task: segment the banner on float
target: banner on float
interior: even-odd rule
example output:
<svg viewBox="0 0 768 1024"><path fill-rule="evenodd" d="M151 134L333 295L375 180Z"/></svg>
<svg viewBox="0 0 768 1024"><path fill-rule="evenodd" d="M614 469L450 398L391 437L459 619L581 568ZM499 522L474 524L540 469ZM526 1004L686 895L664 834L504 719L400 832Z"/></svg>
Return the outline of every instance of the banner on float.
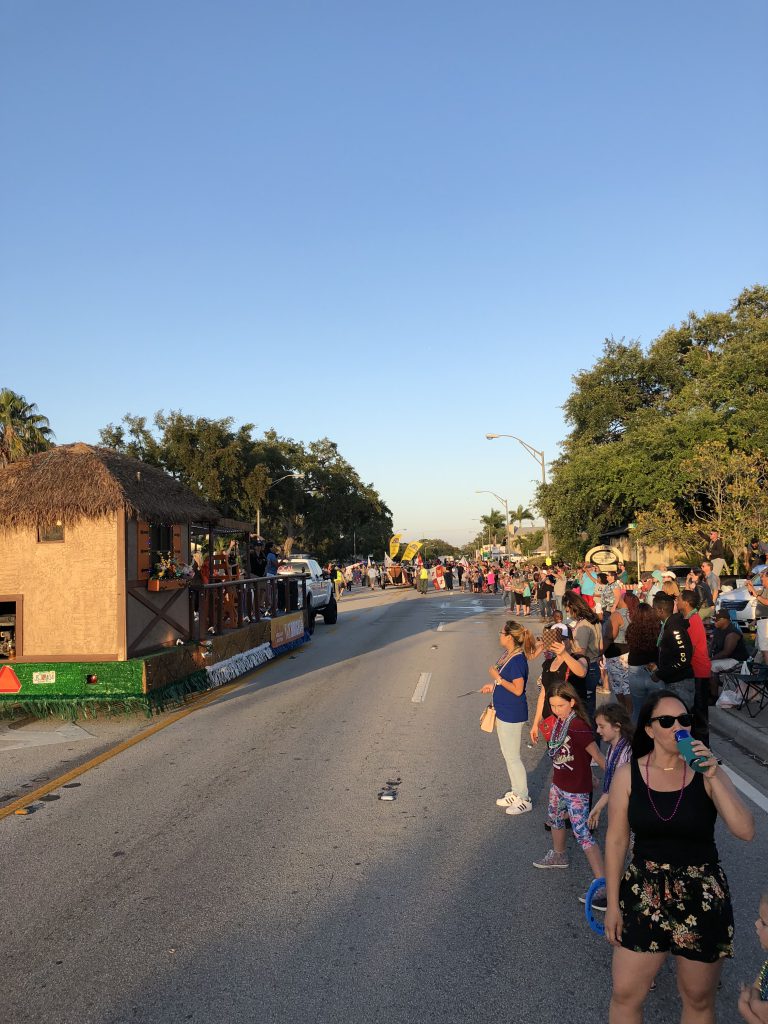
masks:
<svg viewBox="0 0 768 1024"><path fill-rule="evenodd" d="M422 542L409 542L402 557L402 561L410 561L416 554L422 546Z"/></svg>
<svg viewBox="0 0 768 1024"><path fill-rule="evenodd" d="M400 546L400 540L402 535L400 533L393 535L389 542L389 552L390 558L394 559L399 552Z"/></svg>
<svg viewBox="0 0 768 1024"><path fill-rule="evenodd" d="M280 616L271 620L271 647L275 649L298 639L304 635L304 613L300 611L292 614Z"/></svg>

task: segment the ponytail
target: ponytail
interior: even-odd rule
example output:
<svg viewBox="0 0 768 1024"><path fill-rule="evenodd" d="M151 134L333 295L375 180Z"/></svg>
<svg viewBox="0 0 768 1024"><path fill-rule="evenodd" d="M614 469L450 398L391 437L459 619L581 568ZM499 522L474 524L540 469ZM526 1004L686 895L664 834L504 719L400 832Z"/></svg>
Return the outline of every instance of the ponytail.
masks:
<svg viewBox="0 0 768 1024"><path fill-rule="evenodd" d="M537 643L535 638L531 631L514 620L507 620L503 627L502 631L505 636L510 636L523 651L527 658L532 657L537 647Z"/></svg>

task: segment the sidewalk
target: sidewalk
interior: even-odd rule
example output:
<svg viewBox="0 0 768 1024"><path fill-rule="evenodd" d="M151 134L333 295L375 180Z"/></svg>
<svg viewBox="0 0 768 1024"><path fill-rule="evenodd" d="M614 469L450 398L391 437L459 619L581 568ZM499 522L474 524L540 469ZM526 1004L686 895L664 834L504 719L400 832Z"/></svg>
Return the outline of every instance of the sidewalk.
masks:
<svg viewBox="0 0 768 1024"><path fill-rule="evenodd" d="M753 720L745 708L728 710L712 707L709 711L711 731L716 735L732 741L748 753L753 755L768 766L768 707L764 708Z"/></svg>

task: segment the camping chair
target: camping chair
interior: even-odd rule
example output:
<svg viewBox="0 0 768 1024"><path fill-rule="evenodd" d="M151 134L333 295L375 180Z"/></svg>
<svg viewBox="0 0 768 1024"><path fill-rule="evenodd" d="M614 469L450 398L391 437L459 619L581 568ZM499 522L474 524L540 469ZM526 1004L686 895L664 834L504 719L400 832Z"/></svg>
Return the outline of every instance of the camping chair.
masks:
<svg viewBox="0 0 768 1024"><path fill-rule="evenodd" d="M736 706L737 710L746 709L750 718L755 719L768 704L768 666L762 665L755 666L753 662L746 674L736 671L721 673L721 680L724 688L734 689L739 695L742 701ZM752 709L757 705L756 710Z"/></svg>

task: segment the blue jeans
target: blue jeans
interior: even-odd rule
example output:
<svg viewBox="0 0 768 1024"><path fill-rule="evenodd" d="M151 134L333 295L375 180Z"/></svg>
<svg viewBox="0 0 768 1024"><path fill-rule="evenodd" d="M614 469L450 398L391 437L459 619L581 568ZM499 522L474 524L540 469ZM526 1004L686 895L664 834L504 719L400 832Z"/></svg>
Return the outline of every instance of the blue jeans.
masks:
<svg viewBox="0 0 768 1024"><path fill-rule="evenodd" d="M644 666L628 666L628 680L633 709L632 718L636 723L639 712L643 705L651 695L662 689L666 689L674 693L686 706L690 710L694 707L695 689L695 683L693 678L667 683L652 680L649 670Z"/></svg>
<svg viewBox="0 0 768 1024"><path fill-rule="evenodd" d="M630 666L628 668L628 682L632 705L632 719L635 724L641 709L650 696L664 687L664 683L653 681L650 672L646 666Z"/></svg>
<svg viewBox="0 0 768 1024"><path fill-rule="evenodd" d="M675 693L686 706L689 711L693 710L695 699L695 682L694 678L690 678L670 683L662 684L665 688Z"/></svg>
<svg viewBox="0 0 768 1024"><path fill-rule="evenodd" d="M579 695L583 702L594 731L594 722L596 706L596 690L600 680L600 663L596 661L589 663L587 674L583 679L572 675L569 681ZM595 739L599 744L599 739L595 733Z"/></svg>

